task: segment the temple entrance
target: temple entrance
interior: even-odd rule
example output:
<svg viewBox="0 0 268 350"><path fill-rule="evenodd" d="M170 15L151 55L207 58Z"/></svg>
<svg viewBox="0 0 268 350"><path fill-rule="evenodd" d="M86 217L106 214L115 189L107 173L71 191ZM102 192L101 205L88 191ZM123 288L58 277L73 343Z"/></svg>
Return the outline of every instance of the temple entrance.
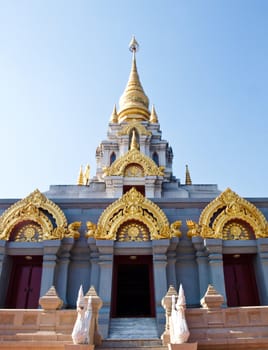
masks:
<svg viewBox="0 0 268 350"><path fill-rule="evenodd" d="M255 276L254 267L254 255L250 254L236 254L232 255L223 255L224 271L225 285L227 300L227 304L229 307L242 306L255 306L259 305L259 300L258 293Z"/></svg>
<svg viewBox="0 0 268 350"><path fill-rule="evenodd" d="M112 317L155 317L154 287L152 263L152 256L140 256L132 255L130 256L115 256L114 259L113 280L112 303Z"/></svg>
<svg viewBox="0 0 268 350"><path fill-rule="evenodd" d="M13 308L29 309L30 308L37 308L39 304L40 290L42 270L42 256L12 256L12 269L10 277L7 299L6 307Z"/></svg>

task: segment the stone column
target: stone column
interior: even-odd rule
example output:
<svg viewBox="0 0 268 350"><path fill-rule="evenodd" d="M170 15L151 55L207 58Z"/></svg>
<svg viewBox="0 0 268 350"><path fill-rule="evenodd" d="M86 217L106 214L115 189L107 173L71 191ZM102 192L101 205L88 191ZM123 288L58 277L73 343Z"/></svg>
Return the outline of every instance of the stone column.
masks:
<svg viewBox="0 0 268 350"><path fill-rule="evenodd" d="M94 287L98 292L99 289L99 263L98 265L99 259L99 254L96 245L96 241L94 238L90 237L89 239L88 237L88 243L90 250L90 258L91 268L90 285Z"/></svg>
<svg viewBox="0 0 268 350"><path fill-rule="evenodd" d="M223 265L222 246L222 240L220 239L205 239L204 242L204 246L205 246L208 253L209 268L210 276L210 284L212 284L219 293L224 297L225 302L226 304L226 296Z"/></svg>
<svg viewBox="0 0 268 350"><path fill-rule="evenodd" d="M167 264L167 251L170 244L170 239L163 239L159 240L152 240L153 260L153 264L155 293L156 315L157 322L159 335L163 333L165 326L165 314L164 310L161 305L161 299L165 296L167 289L167 274L166 270Z"/></svg>
<svg viewBox="0 0 268 350"><path fill-rule="evenodd" d="M112 284L113 266L114 241L108 240L97 240L96 243L99 253L99 266L100 270L99 289L99 296L103 302L103 306L100 311L99 318L99 324L101 332L104 338L108 337L111 303Z"/></svg>
<svg viewBox="0 0 268 350"><path fill-rule="evenodd" d="M59 259L57 271L57 278L55 282L56 289L59 296L63 301L63 305L65 306L68 304L67 301L67 292L68 272L70 260L70 250L72 249L74 242L74 238L63 238L62 242L59 255Z"/></svg>
<svg viewBox="0 0 268 350"><path fill-rule="evenodd" d="M182 239L179 244L177 250L176 274L178 283L177 288L179 288L179 285L182 284L185 294L187 304L191 307L198 307L200 304L199 286L198 275L198 271L197 267L195 251L192 244L189 240Z"/></svg>
<svg viewBox="0 0 268 350"><path fill-rule="evenodd" d="M47 241L43 241L43 259L42 274L41 285L40 296L41 296L45 295L48 291L54 284L54 279L56 263L57 255L56 255L59 249L61 242L60 240L45 240Z"/></svg>
<svg viewBox="0 0 268 350"><path fill-rule="evenodd" d="M261 304L263 305L267 305L268 303L268 238L260 238L256 240L257 242L258 255L257 256L257 263L256 276L257 278L259 295Z"/></svg>
<svg viewBox="0 0 268 350"><path fill-rule="evenodd" d="M209 284L209 275L208 258L208 254L204 249L204 242L202 237L196 236L198 237L192 237L192 242L194 247L196 251L196 260L198 268L199 284L199 290L200 292L199 297L201 300L201 298L205 293Z"/></svg>
<svg viewBox="0 0 268 350"><path fill-rule="evenodd" d="M68 276L67 298L70 306L74 308L76 307L77 294L81 284L84 290L88 290L90 286L90 251L85 238L81 237L80 239L75 241L71 254Z"/></svg>
<svg viewBox="0 0 268 350"><path fill-rule="evenodd" d="M176 252L177 246L179 242L179 238L177 237L173 237L170 242L170 245L167 254L167 284L170 285L177 287L176 268Z"/></svg>
<svg viewBox="0 0 268 350"><path fill-rule="evenodd" d="M6 241L2 240L0 240L0 282L2 287L0 289L0 307L4 307L5 299L6 295L7 287L6 283L4 283L5 279L4 262L6 251L6 247L5 249L6 243Z"/></svg>

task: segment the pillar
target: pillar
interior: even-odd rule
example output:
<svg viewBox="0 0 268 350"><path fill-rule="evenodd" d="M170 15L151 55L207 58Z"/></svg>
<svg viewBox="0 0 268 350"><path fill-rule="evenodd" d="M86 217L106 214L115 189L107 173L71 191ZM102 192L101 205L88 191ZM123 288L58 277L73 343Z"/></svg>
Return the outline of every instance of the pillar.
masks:
<svg viewBox="0 0 268 350"><path fill-rule="evenodd" d="M40 296L41 296L45 295L52 285L54 285L54 279L56 263L57 255L61 242L60 240L46 240L48 241L43 241L43 259L42 274L41 285Z"/></svg>
<svg viewBox="0 0 268 350"><path fill-rule="evenodd" d="M194 247L196 251L196 260L198 269L199 285L199 299L201 299L205 293L209 284L209 277L208 258L208 254L204 249L204 242L202 237L196 236L198 237L192 237L192 242Z"/></svg>
<svg viewBox="0 0 268 350"><path fill-rule="evenodd" d="M84 292L90 288L90 251L86 241L86 237L80 237L80 239L75 241L74 246L71 252L70 262L68 275L67 292L67 297L70 308L75 308L77 299L78 291L82 284Z"/></svg>
<svg viewBox="0 0 268 350"><path fill-rule="evenodd" d="M103 306L100 311L99 318L99 324L101 333L105 339L108 337L109 326L111 305L112 282L113 268L114 241L108 240L97 240L96 243L99 253L99 267L100 271L99 282L99 296L103 302Z"/></svg>
<svg viewBox="0 0 268 350"><path fill-rule="evenodd" d="M260 301L262 305L267 305L268 303L268 238L261 238L257 239L257 248L258 252L257 259L257 264L256 275L258 282L258 286Z"/></svg>
<svg viewBox="0 0 268 350"><path fill-rule="evenodd" d="M155 293L156 315L157 324L158 328L159 335L163 333L165 326L165 311L162 306L161 303L162 298L165 296L167 289L167 274L166 270L167 264L167 251L170 244L170 239L162 239L160 240L152 240L153 260L154 281Z"/></svg>
<svg viewBox="0 0 268 350"><path fill-rule="evenodd" d="M59 256L58 266L57 271L57 278L55 282L55 286L58 294L61 299L62 299L64 307L65 305L66 307L68 303L67 300L67 288L68 276L68 272L70 261L70 250L72 249L74 242L74 238L63 238L61 246Z"/></svg>
<svg viewBox="0 0 268 350"><path fill-rule="evenodd" d="M176 273L177 279L177 283L178 283L177 287L178 289L181 283L183 288L185 292L186 303L190 307L199 307L200 303L198 272L195 251L192 244L189 240L183 239L179 243L177 250Z"/></svg>
<svg viewBox="0 0 268 350"><path fill-rule="evenodd" d="M226 296L223 265L222 246L222 240L220 239L205 239L204 242L204 246L205 246L208 253L209 270L210 282L213 286L224 298L224 299L226 305Z"/></svg>
<svg viewBox="0 0 268 350"><path fill-rule="evenodd" d="M176 249L179 242L179 238L177 237L173 237L170 242L170 245L167 254L167 285L171 285L177 288L176 268Z"/></svg>
<svg viewBox="0 0 268 350"><path fill-rule="evenodd" d="M92 286L96 289L95 290L99 291L99 263L98 265L99 259L99 254L96 246L96 242L94 238L88 238L88 243L90 250L90 255L91 271L90 282L90 286Z"/></svg>
<svg viewBox="0 0 268 350"><path fill-rule="evenodd" d="M0 307L4 307L5 299L7 290L7 286L5 282L4 283L5 279L4 262L6 251L5 244L6 246L6 241L4 240L0 240L0 283L2 287L0 289Z"/></svg>

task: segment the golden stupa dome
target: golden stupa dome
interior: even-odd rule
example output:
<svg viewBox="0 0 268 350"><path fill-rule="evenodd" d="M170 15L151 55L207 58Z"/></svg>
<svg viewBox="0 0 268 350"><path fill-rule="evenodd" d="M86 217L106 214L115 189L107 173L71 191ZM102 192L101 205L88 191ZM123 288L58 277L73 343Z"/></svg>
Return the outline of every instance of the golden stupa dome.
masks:
<svg viewBox="0 0 268 350"><path fill-rule="evenodd" d="M136 63L136 59L135 55L137 50L139 46L134 36L130 43L129 48L133 53L132 66L127 85L119 101L119 106L120 108L118 114L118 122L126 121L130 121L134 119L139 120L149 120L150 114L148 109L149 105L149 100L144 91L140 81L137 69Z"/></svg>

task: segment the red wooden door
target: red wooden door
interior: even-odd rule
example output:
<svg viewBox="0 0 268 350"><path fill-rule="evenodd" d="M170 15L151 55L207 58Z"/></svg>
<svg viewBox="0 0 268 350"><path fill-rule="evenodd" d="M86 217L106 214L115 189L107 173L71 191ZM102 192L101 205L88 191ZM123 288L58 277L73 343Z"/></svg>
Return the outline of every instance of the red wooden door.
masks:
<svg viewBox="0 0 268 350"><path fill-rule="evenodd" d="M37 308L40 294L41 279L42 269L42 257L39 256L31 257L31 259L24 257L19 256L15 256L13 259L13 263L9 286L7 301L7 307L14 308L23 308L21 309Z"/></svg>
<svg viewBox="0 0 268 350"><path fill-rule="evenodd" d="M227 305L231 307L238 306L254 306L259 305L259 300L253 264L254 255L246 254L239 255L224 255L223 261L224 263L224 271L225 285L227 300Z"/></svg>
<svg viewBox="0 0 268 350"><path fill-rule="evenodd" d="M112 304L112 317L155 317L154 285L153 280L152 256L114 256L113 279Z"/></svg>

